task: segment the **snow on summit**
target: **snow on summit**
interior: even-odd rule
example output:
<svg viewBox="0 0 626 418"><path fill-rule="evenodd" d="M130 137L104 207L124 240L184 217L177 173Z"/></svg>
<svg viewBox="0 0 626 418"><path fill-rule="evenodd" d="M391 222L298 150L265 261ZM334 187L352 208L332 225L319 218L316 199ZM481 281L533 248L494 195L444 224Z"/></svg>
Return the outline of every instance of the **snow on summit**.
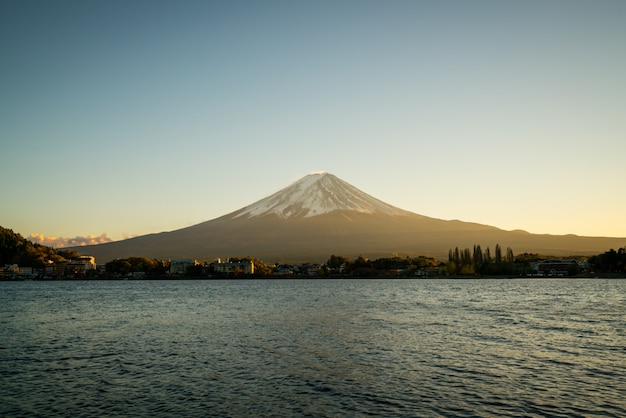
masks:
<svg viewBox="0 0 626 418"><path fill-rule="evenodd" d="M242 209L233 217L254 217L275 214L283 218L311 217L328 213L338 210L348 210L371 214L378 213L392 216L411 214L409 212L387 204L365 193L346 182L329 173L315 173L306 176L280 191Z"/></svg>

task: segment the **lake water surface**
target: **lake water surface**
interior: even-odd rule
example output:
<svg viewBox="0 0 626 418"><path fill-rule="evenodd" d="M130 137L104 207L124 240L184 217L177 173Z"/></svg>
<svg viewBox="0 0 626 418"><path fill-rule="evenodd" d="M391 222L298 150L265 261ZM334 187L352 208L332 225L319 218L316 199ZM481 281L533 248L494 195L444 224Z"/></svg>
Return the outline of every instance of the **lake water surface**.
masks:
<svg viewBox="0 0 626 418"><path fill-rule="evenodd" d="M233 416L287 417L398 416L626 417L626 280L585 279L525 280L320 280L0 282L0 416Z"/></svg>

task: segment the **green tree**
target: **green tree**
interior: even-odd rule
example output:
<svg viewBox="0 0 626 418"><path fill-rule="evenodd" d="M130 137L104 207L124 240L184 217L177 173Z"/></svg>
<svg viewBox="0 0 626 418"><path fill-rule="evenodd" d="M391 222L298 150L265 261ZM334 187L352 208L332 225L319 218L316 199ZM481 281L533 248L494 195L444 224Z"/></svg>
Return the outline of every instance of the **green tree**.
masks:
<svg viewBox="0 0 626 418"><path fill-rule="evenodd" d="M482 273L483 269L483 255L481 247L478 243L477 245L474 245L473 250L473 257L474 271L477 273Z"/></svg>
<svg viewBox="0 0 626 418"><path fill-rule="evenodd" d="M495 263L496 265L500 265L502 262L502 252L501 248L499 244L496 244L495 251Z"/></svg>
<svg viewBox="0 0 626 418"><path fill-rule="evenodd" d="M483 260L485 264L490 264L492 261L491 256L490 249L491 248L487 247L484 253Z"/></svg>
<svg viewBox="0 0 626 418"><path fill-rule="evenodd" d="M459 247L455 247L453 256L454 268L454 274L458 276L461 272L462 267L461 260L460 252L458 248Z"/></svg>
<svg viewBox="0 0 626 418"><path fill-rule="evenodd" d="M507 263L514 263L515 259L513 252L513 250L509 247L507 247L506 260Z"/></svg>
<svg viewBox="0 0 626 418"><path fill-rule="evenodd" d="M589 261L595 268L598 271L606 273L622 273L626 272L626 247L617 250L611 249L604 253L591 257Z"/></svg>
<svg viewBox="0 0 626 418"><path fill-rule="evenodd" d="M351 259L342 256L334 255L335 254L331 255L326 264L332 269L337 269L341 267L343 265L347 265L351 263Z"/></svg>

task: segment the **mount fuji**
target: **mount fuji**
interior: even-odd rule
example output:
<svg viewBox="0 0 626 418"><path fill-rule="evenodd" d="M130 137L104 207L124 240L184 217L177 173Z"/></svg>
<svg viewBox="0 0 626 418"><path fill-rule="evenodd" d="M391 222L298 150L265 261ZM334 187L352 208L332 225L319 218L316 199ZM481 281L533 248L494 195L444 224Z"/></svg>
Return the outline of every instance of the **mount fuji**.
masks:
<svg viewBox="0 0 626 418"><path fill-rule="evenodd" d="M305 218L329 214L336 211L351 211L373 215L404 216L411 215L412 213L389 205L363 192L346 182L329 173L319 173L306 176L289 186L272 195L234 213L233 218L246 217L259 217L274 214L283 219L296 218Z"/></svg>
<svg viewBox="0 0 626 418"><path fill-rule="evenodd" d="M192 258L208 261L218 258L249 256L269 262L324 262L333 254L351 257L362 255L372 258L386 257L394 254L414 256L423 255L446 259L450 247L470 248L474 245L510 247L516 252L535 252L554 255L597 254L612 248L619 248L625 244L626 239L610 238L531 234L524 231L507 231L491 226L454 220L443 220L424 216L395 207L373 197L329 173L318 173L308 175L279 191L250 205L218 218L178 230L146 235L104 244L70 248L84 254L93 255L100 264L114 259L135 256L162 259Z"/></svg>

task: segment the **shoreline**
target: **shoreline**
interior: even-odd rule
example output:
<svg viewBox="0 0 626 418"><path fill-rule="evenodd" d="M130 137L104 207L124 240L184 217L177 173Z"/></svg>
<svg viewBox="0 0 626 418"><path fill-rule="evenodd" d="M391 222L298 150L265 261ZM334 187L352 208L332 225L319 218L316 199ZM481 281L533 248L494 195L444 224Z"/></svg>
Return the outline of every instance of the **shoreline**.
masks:
<svg viewBox="0 0 626 418"><path fill-rule="evenodd" d="M368 280L444 280L499 280L503 279L512 280L528 280L599 279L626 279L626 274L613 274L592 275L570 276L534 276L530 277L526 276L445 276L411 277L372 276L370 277L348 276L286 276L282 275L214 277L204 276L166 276L144 277L140 278L132 277L121 277L117 278L109 277L101 277L89 278L85 277L75 278L0 278L0 282L27 282L31 281L42 282L99 281L197 281L201 280L208 281L242 281L297 280Z"/></svg>

